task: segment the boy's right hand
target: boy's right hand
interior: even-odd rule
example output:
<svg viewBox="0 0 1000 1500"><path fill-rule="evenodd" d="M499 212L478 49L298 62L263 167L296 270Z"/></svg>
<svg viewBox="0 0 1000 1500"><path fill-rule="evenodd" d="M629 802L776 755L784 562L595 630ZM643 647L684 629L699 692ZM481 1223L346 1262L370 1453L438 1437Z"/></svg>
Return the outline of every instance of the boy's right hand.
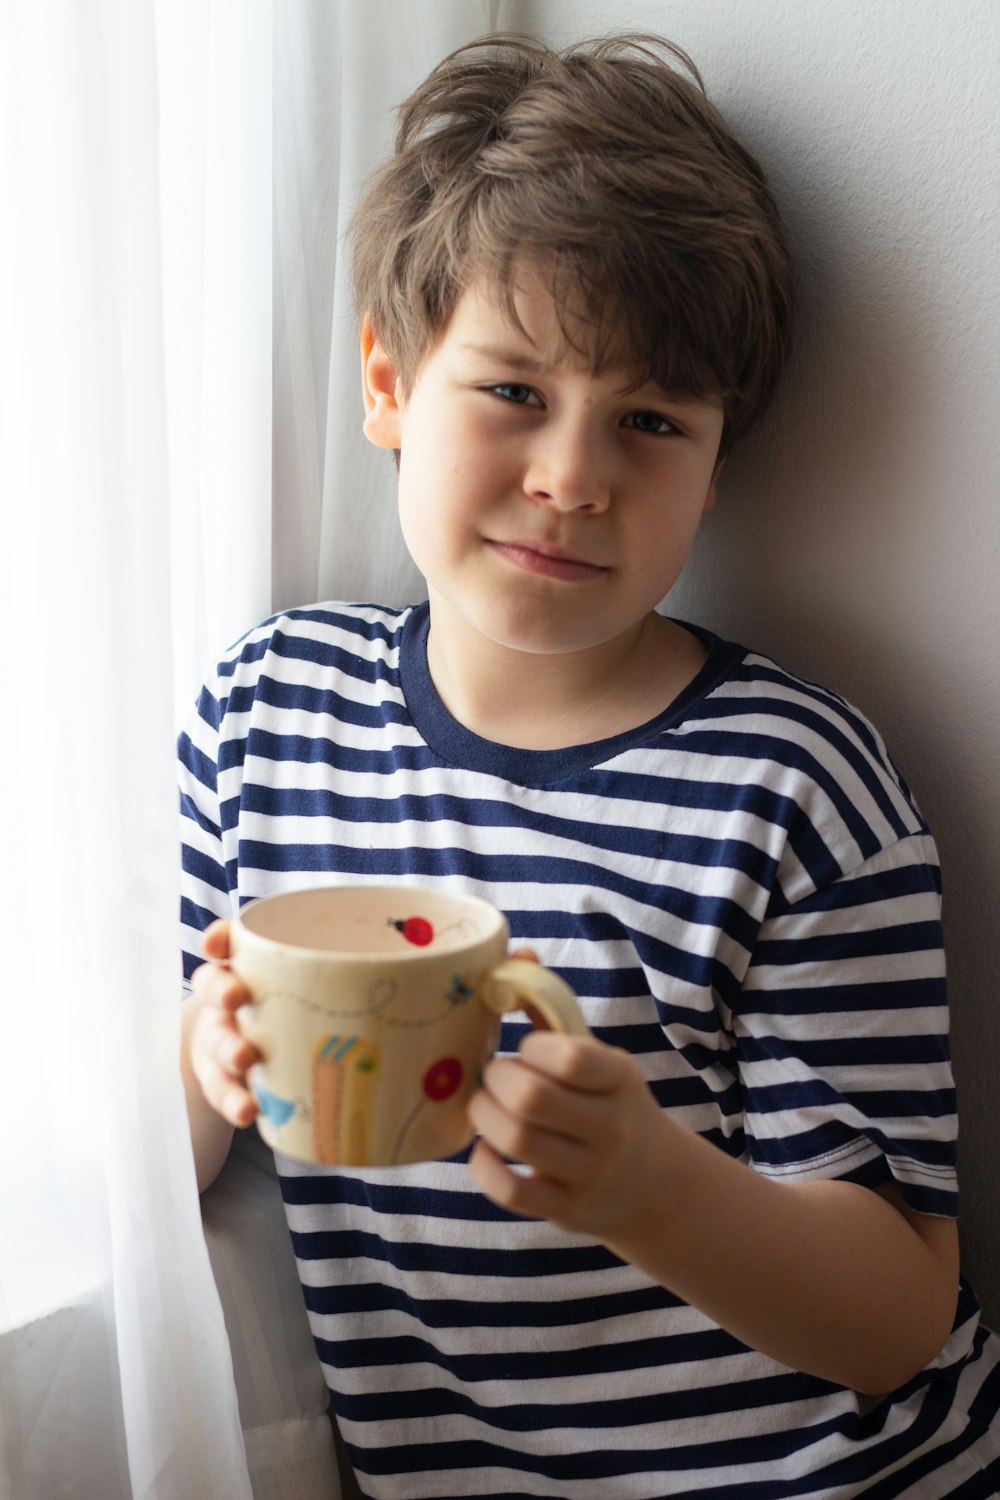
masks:
<svg viewBox="0 0 1000 1500"><path fill-rule="evenodd" d="M230 955L229 922L218 919L203 932L203 950L209 961L195 970L192 979L192 1004L195 1009L189 1032L189 1051L191 1068L209 1105L231 1124L242 1128L251 1124L260 1110L247 1085L246 1074L251 1066L261 1059L261 1053L240 1032L234 1015L241 1006L252 1003L252 996L244 984L224 963Z"/></svg>

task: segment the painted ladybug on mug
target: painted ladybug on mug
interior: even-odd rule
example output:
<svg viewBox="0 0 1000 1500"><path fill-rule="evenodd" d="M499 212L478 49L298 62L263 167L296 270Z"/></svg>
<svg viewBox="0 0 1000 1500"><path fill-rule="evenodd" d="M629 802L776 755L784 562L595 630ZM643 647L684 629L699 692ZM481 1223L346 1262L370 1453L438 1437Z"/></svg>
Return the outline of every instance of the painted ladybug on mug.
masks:
<svg viewBox="0 0 1000 1500"><path fill-rule="evenodd" d="M419 947L426 947L433 941L434 931L430 922L420 916L412 916L402 920L390 919L388 924L401 934L409 943Z"/></svg>

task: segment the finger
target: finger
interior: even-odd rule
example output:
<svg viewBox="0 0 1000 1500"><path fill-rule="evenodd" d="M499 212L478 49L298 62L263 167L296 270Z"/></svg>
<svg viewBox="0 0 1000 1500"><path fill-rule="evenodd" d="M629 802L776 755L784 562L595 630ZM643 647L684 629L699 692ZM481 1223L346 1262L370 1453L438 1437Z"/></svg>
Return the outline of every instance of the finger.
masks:
<svg viewBox="0 0 1000 1500"><path fill-rule="evenodd" d="M196 1076L200 1076L200 1069L209 1063L222 1068L241 1081L249 1068L262 1059L257 1048L241 1031L235 1017L210 1005L202 1005L194 1017L191 1041L191 1060Z"/></svg>
<svg viewBox="0 0 1000 1500"><path fill-rule="evenodd" d="M469 1119L482 1138L501 1156L527 1165L543 1175L564 1183L575 1181L587 1173L589 1154L582 1141L562 1134L557 1130L537 1125L510 1113L484 1089L479 1091L470 1102L468 1109Z"/></svg>
<svg viewBox="0 0 1000 1500"><path fill-rule="evenodd" d="M526 1126L549 1130L568 1139L580 1142L593 1134L594 1097L568 1089L557 1080L528 1066L518 1058L495 1058L484 1068L481 1091L509 1115Z"/></svg>
<svg viewBox="0 0 1000 1500"><path fill-rule="evenodd" d="M205 1011L195 1027L191 1055L192 1067L205 1095L212 1107L236 1124L244 1123L258 1112L256 1102L247 1087L246 1072L261 1057L254 1045L241 1035L232 1018L213 1019L211 1012Z"/></svg>
<svg viewBox="0 0 1000 1500"><path fill-rule="evenodd" d="M232 1124L241 1127L250 1124L258 1112L257 1102L252 1093L224 1069L212 1060L204 1062L198 1078L206 1099L214 1109Z"/></svg>
<svg viewBox="0 0 1000 1500"><path fill-rule="evenodd" d="M202 935L202 943L203 951L210 960L219 961L228 959L230 955L230 923L224 919L219 919L211 923L204 931Z"/></svg>
<svg viewBox="0 0 1000 1500"><path fill-rule="evenodd" d="M528 1218L547 1218L557 1224L564 1213L567 1195L559 1184L532 1174L525 1175L512 1169L487 1141L481 1139L476 1142L469 1160L470 1173L480 1190L490 1199L509 1212Z"/></svg>
<svg viewBox="0 0 1000 1500"><path fill-rule="evenodd" d="M531 962L540 965L540 960L535 950L528 946L522 946L510 952L509 958Z"/></svg>
<svg viewBox="0 0 1000 1500"><path fill-rule="evenodd" d="M535 1028L523 1037L519 1047L519 1056L527 1066L559 1082L565 1087L582 1093L599 1095L612 1093L626 1084L639 1071L631 1056L592 1037L582 1037Z"/></svg>
<svg viewBox="0 0 1000 1500"><path fill-rule="evenodd" d="M241 979L230 970L210 962L199 966L192 975L191 983L192 991L199 999L231 1014L244 1005L252 1003L253 996Z"/></svg>
<svg viewBox="0 0 1000 1500"><path fill-rule="evenodd" d="M216 1029L216 1033L210 1040L208 1049L216 1062L234 1077L241 1079L253 1065L261 1060L261 1055L257 1048L239 1031L234 1021L228 1021Z"/></svg>

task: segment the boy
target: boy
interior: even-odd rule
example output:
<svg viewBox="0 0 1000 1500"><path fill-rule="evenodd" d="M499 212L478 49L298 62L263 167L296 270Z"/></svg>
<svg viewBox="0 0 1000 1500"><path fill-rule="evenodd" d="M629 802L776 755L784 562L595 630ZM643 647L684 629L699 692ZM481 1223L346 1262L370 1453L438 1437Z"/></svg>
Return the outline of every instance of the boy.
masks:
<svg viewBox="0 0 1000 1500"><path fill-rule="evenodd" d="M990 1496L1000 1489L1000 1358L957 1271L953 1100L947 1048L936 851L872 726L841 700L739 647L655 612L680 573L727 453L767 404L789 339L790 273L777 219L760 170L713 111L684 55L651 39L617 39L553 54L537 42L493 38L447 58L402 108L396 153L370 186L353 227L367 437L397 455L402 532L427 582L428 604L403 611L337 604L286 613L251 632L225 659L181 745L186 836L184 1061L199 1177L204 1187L257 1107L244 1076L255 1055L231 1020L246 992L216 961L228 952L224 918L250 897L305 884L399 877L483 894L508 913L514 935L573 984L595 1035L581 1040L509 1026L469 1110L480 1137L468 1158L390 1171L327 1171L279 1159L285 1202L316 1344L362 1488L370 1497L461 1496Z"/></svg>

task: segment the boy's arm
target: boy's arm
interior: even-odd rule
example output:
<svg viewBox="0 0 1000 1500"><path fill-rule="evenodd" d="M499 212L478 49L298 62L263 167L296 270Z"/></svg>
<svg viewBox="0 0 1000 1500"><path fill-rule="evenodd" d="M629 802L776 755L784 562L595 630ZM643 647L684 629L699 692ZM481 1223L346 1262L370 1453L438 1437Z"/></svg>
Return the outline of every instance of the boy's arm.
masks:
<svg viewBox="0 0 1000 1500"><path fill-rule="evenodd" d="M846 1181L780 1183L766 1178L673 1121L659 1109L634 1058L596 1041L538 1032L527 1035L518 1058L494 1059L469 1112L481 1135L469 1166L482 1191L509 1210L594 1236L748 1345L791 1367L870 1394L884 1394L904 1384L937 1354L950 1334L957 1298L957 1233L953 1222L914 1213L891 1186L876 1192ZM510 1170L505 1155L533 1167L531 1177Z"/></svg>

